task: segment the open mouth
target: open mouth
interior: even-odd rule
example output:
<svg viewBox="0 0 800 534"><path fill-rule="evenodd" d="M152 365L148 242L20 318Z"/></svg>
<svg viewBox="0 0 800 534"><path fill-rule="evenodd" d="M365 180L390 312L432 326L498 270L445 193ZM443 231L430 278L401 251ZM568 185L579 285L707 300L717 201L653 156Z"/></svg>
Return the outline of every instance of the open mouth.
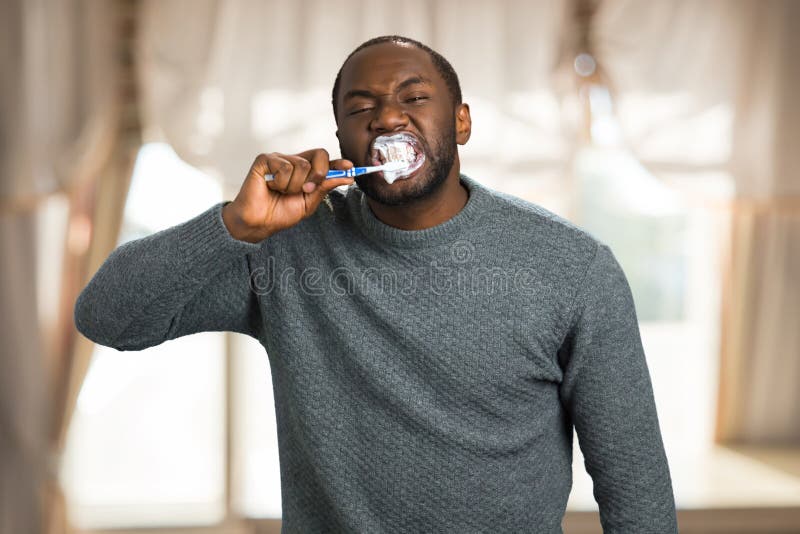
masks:
<svg viewBox="0 0 800 534"><path fill-rule="evenodd" d="M425 160L425 154L418 139L410 133L401 132L395 134L378 136L373 142L370 151L370 160L372 165L380 165L390 162L400 162L405 165L397 171L385 171L381 173L386 181L391 184L396 180L407 178L422 166Z"/></svg>

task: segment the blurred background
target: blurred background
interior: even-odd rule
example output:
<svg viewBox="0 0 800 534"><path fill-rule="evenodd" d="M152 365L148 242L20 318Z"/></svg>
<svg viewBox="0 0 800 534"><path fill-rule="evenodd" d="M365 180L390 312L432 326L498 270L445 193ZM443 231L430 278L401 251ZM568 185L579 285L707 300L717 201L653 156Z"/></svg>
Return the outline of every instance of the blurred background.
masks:
<svg viewBox="0 0 800 534"><path fill-rule="evenodd" d="M236 334L206 333L174 340L141 352L120 352L93 344L76 332L71 316L76 296L109 253L121 243L185 221L221 200L233 198L255 154L322 147L339 156L329 95L336 72L351 49L373 36L396 33L419 39L448 57L458 73L473 119L473 138L461 150L462 171L488 186L531 201L573 221L609 244L622 264L633 291L674 486L681 532L759 533L800 532L800 63L800 2L788 0L653 1L615 0L406 0L275 0L263 1L159 0L3 0L0 4L0 257L0 533L74 532L279 533L281 504L276 430L269 361L257 341ZM601 532L591 484L576 445L573 488L563 529L568 533Z"/></svg>

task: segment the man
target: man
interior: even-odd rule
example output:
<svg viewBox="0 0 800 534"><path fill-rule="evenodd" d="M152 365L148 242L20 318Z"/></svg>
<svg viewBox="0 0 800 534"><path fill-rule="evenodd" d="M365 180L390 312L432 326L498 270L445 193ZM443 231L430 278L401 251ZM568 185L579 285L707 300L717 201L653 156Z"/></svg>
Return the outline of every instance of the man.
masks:
<svg viewBox="0 0 800 534"><path fill-rule="evenodd" d="M457 145L468 141L472 127L468 105L462 102L457 76L445 58L418 42L390 35L366 42L346 59L334 84L333 105L342 158L331 162L324 150L257 156L235 200L217 205L184 224L117 248L77 300L75 324L90 339L123 350L137 350L198 331L227 330L255 336L267 350L273 377L280 455L284 532L559 532L571 485L572 431L576 429L606 532L677 532L672 487L634 307L625 275L608 247L581 229L534 204L492 190L460 172ZM380 173L341 179L323 179L328 170L380 164L373 141L398 134L407 140L423 166L390 184Z"/></svg>

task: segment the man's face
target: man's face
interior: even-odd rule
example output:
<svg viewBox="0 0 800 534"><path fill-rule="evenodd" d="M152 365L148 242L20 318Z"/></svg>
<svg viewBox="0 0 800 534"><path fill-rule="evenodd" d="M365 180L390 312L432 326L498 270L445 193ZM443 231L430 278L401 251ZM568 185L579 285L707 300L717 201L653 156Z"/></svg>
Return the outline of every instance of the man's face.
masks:
<svg viewBox="0 0 800 534"><path fill-rule="evenodd" d="M379 136L400 132L412 135L418 142L417 148L424 153L425 163L407 177L399 178L389 185L380 172L355 178L360 189L370 198L385 205L402 205L427 196L438 189L450 175L458 174L456 143L464 144L469 136L469 112L466 104L455 105L446 84L426 52L412 46L389 43L382 43L362 50L352 56L342 70L337 107L337 131L342 157L350 160L357 166L368 166L376 164L371 155L372 141Z"/></svg>

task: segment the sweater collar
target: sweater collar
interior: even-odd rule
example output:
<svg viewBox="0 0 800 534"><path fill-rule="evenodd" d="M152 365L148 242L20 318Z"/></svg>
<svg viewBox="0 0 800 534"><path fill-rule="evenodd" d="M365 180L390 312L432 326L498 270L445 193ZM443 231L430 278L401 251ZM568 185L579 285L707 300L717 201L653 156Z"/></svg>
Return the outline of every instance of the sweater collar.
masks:
<svg viewBox="0 0 800 534"><path fill-rule="evenodd" d="M388 225L377 218L370 208L365 194L355 185L348 190L347 199L347 204L355 221L363 233L369 238L381 244L403 248L427 248L451 242L469 230L474 228L481 215L484 215L487 206L488 190L481 184L464 174L460 174L460 180L468 189L469 197L464 207L455 215L448 220L432 227L420 230L404 230Z"/></svg>

